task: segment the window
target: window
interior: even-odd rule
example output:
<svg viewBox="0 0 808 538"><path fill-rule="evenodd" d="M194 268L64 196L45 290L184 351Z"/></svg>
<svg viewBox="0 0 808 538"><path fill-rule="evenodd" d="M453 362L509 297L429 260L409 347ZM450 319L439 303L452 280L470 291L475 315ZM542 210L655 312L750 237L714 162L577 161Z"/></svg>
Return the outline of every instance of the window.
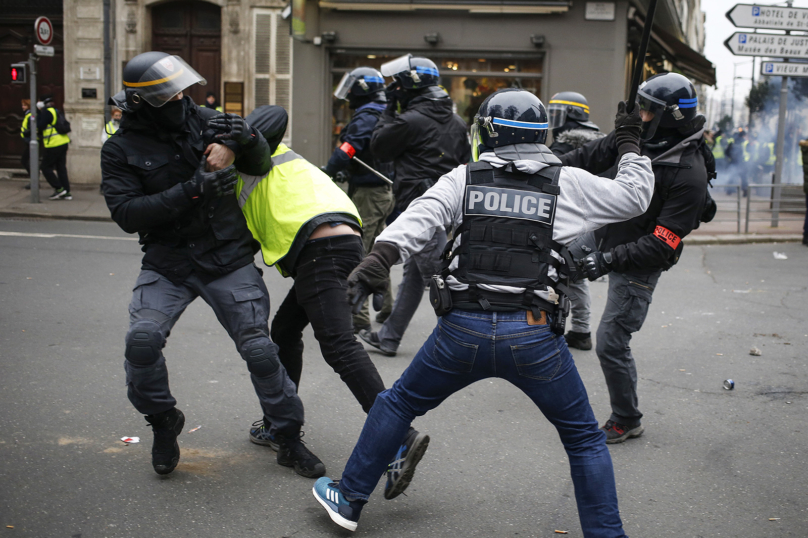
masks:
<svg viewBox="0 0 808 538"><path fill-rule="evenodd" d="M254 103L256 108L263 105L278 105L285 108L290 118L284 142L288 144L291 140L292 92L292 40L289 29L289 23L282 18L281 10L265 9L255 9L254 14L255 43L254 64Z"/></svg>
<svg viewBox="0 0 808 538"><path fill-rule="evenodd" d="M456 112L470 125L481 103L492 93L502 88L517 87L530 91L537 95L541 95L541 87L543 64L541 53L532 55L514 54L459 53L437 53L430 51L423 53L438 65L441 76L441 85L448 92L454 103ZM344 73L360 66L369 66L377 69L384 63L403 54L394 52L376 53L364 51L349 51L337 49L331 57L332 89L336 87ZM336 144L340 132L350 119L351 113L347 101L334 99L332 113L332 143Z"/></svg>

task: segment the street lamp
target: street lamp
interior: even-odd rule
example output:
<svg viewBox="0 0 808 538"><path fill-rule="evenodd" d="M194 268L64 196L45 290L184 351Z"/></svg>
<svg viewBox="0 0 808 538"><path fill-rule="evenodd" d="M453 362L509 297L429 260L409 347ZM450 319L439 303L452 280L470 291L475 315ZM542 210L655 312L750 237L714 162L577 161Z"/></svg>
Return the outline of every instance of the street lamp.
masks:
<svg viewBox="0 0 808 538"><path fill-rule="evenodd" d="M735 96L735 81L740 78L747 78L745 77L741 77L737 76L737 65L743 65L754 62L754 60L750 61L740 62L734 63L733 70L732 100L731 101L731 111L730 115L733 125L735 120L734 116Z"/></svg>

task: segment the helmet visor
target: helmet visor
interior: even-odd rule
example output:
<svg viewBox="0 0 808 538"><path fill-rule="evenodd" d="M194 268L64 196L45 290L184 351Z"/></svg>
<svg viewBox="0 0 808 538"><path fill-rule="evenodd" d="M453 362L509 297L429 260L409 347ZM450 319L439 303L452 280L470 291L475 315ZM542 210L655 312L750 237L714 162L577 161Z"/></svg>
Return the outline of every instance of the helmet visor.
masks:
<svg viewBox="0 0 808 538"><path fill-rule="evenodd" d="M345 73L336 88L333 95L339 99L347 99L347 96L352 86L357 79L351 72Z"/></svg>
<svg viewBox="0 0 808 538"><path fill-rule="evenodd" d="M658 99L654 98L640 90L638 93L638 99L641 117L643 117L642 131L641 138L645 141L651 140L655 135L666 108L666 103Z"/></svg>
<svg viewBox="0 0 808 538"><path fill-rule="evenodd" d="M550 102L547 109L549 120L549 129L556 129L561 127L566 123L568 106L563 104L555 104Z"/></svg>
<svg viewBox="0 0 808 538"><path fill-rule="evenodd" d="M150 105L157 108L161 107L178 94L193 84L198 83L202 85L206 85L206 80L202 77L179 56L174 55L160 60L146 70L138 82L124 82L125 87L135 89L138 95Z"/></svg>
<svg viewBox="0 0 808 538"><path fill-rule="evenodd" d="M410 62L411 54L405 55L385 63L381 66L380 70L383 76L390 77L405 71L409 71L412 69Z"/></svg>

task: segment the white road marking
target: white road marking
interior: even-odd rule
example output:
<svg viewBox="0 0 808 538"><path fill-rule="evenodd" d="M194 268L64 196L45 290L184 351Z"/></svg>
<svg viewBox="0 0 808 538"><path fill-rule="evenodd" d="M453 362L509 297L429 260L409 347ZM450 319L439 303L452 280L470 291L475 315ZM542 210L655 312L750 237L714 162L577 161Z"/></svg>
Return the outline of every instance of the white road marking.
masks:
<svg viewBox="0 0 808 538"><path fill-rule="evenodd" d="M54 238L68 238L91 239L101 239L127 241L138 241L138 237L118 237L108 236L86 235L62 234L35 233L0 231L0 236L23 237Z"/></svg>

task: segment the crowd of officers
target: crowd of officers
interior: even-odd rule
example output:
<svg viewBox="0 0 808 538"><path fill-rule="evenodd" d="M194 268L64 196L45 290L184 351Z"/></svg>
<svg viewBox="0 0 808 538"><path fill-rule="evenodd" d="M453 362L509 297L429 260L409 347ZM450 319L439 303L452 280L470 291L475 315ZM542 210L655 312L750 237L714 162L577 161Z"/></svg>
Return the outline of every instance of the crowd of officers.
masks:
<svg viewBox="0 0 808 538"><path fill-rule="evenodd" d="M180 57L149 51L130 60L123 71L124 90L111 99L120 112L102 149L102 190L113 218L125 232L138 233L144 255L132 295L124 352L128 398L153 429L152 464L157 474L170 474L178 464L185 417L170 391L163 348L174 325L190 302L200 296L214 311L245 362L263 414L249 429L249 440L277 451L276 462L316 481L312 493L336 524L352 531L380 476L386 477L384 497L392 500L406 489L431 440L411 423L455 392L481 379L500 376L526 393L558 431L569 458L582 529L586 537L624 537L608 443L620 443L643 434L630 337L641 328L660 277L681 257L684 237L716 211L707 189L714 168L694 87L685 77L671 73L656 75L640 85L638 103L619 103L613 130L605 135L590 120L587 98L573 91L554 95L546 107L533 93L512 87L494 92L483 101L469 132L440 83L439 67L427 58L405 55L376 68L362 67L345 74L333 95L348 102L354 113L328 163L318 168L283 143L289 116L280 106L261 106L244 118L217 110L215 96L200 108L182 91L206 81ZM310 323L324 357L369 416L340 480L327 478L324 463L303 443L304 406L296 391L301 382L304 328ZM609 274L609 297L596 336L596 348L609 391L613 414L599 427L568 347L592 348L588 282ZM399 379L387 390L369 354L355 336L386 356L394 356L427 286L438 324ZM270 325L270 297L254 257L257 253L293 283ZM403 279L393 298L389 271L403 262ZM373 331L366 300L372 297L381 329ZM564 327L572 310L571 331Z"/></svg>

